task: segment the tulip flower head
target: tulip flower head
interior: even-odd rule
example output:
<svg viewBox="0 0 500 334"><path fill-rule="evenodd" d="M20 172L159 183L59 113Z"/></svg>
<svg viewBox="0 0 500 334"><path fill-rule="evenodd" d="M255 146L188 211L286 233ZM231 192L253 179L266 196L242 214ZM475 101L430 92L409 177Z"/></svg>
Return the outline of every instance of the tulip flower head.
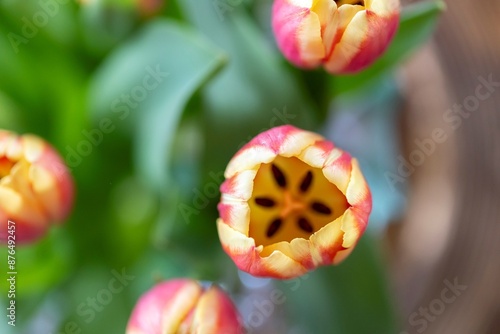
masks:
<svg viewBox="0 0 500 334"><path fill-rule="evenodd" d="M126 334L158 334L162 333L175 334L244 334L244 329L241 319L235 307L227 295L215 285L205 290L197 281L186 279L177 279L160 283L141 296L133 311L127 327Z"/></svg>
<svg viewBox="0 0 500 334"><path fill-rule="evenodd" d="M40 138L32 135L19 136L9 131L0 130L0 242L5 242L8 236L7 231L7 225L9 220L15 224L15 239L17 243L34 241L43 236L52 224L62 223L69 214L73 203L73 180L58 153L46 142Z"/></svg>
<svg viewBox="0 0 500 334"><path fill-rule="evenodd" d="M399 0L359 0L274 0L272 23L278 46L288 60L297 66L305 68L314 68L321 65L331 74L353 73L364 69L376 60L385 50L394 36L399 24Z"/></svg>
<svg viewBox="0 0 500 334"><path fill-rule="evenodd" d="M243 147L230 161L225 172L226 179L221 188L222 197L218 207L220 216L217 222L219 236L224 250L232 259L238 268L255 276L285 279L298 276L323 265L337 264L350 254L366 227L372 204L370 191L359 168L357 160L319 135L289 126L280 126L260 134Z"/></svg>

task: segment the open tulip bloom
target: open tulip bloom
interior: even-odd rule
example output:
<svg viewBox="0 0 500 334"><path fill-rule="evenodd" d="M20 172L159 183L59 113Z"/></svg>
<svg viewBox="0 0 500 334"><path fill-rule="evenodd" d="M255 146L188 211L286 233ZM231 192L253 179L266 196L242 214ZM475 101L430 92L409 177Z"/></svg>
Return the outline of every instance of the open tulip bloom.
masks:
<svg viewBox="0 0 500 334"><path fill-rule="evenodd" d="M229 297L219 288L215 286L205 289L196 281L188 279L174 279L157 285L143 295L139 300L133 311L127 327L126 334L244 334L244 328L239 314Z"/></svg>
<svg viewBox="0 0 500 334"><path fill-rule="evenodd" d="M288 60L297 66L305 68L314 68L321 65L330 73L334 74L351 73L359 71L371 64L384 52L395 34L399 23L399 0L364 0L359 1L351 0L274 0L272 24L278 46Z"/></svg>
<svg viewBox="0 0 500 334"><path fill-rule="evenodd" d="M220 215L217 223L220 240L225 251L240 269L255 276L285 279L301 275L321 265L337 264L350 254L366 227L372 204L371 194L356 160L319 135L289 126L280 126L260 134L243 147L230 161L225 172L226 179L221 188L222 197L218 207Z"/></svg>
<svg viewBox="0 0 500 334"><path fill-rule="evenodd" d="M45 234L53 223L62 223L71 210L73 202L73 180L58 153L46 142L40 138L32 135L19 136L9 131L0 130L0 242L5 242L7 238L7 225L9 220L15 224L15 242L28 242L36 240Z"/></svg>

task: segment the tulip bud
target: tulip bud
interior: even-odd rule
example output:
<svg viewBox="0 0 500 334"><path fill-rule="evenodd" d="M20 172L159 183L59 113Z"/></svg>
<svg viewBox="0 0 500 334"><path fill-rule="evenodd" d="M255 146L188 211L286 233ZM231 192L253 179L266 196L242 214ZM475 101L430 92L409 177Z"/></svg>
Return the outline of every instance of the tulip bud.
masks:
<svg viewBox="0 0 500 334"><path fill-rule="evenodd" d="M359 168L357 160L317 134L301 130L291 126L280 126L260 134L243 147L230 161L225 172L226 179L221 188L222 197L218 206L220 217L217 222L219 236L224 250L232 259L238 268L255 276L285 279L296 277L323 265L337 264L351 252L366 228L372 204L370 191Z"/></svg>
<svg viewBox="0 0 500 334"><path fill-rule="evenodd" d="M139 11L141 15L147 17L155 15L159 13L165 5L165 1L163 0L138 0L138 3Z"/></svg>
<svg viewBox="0 0 500 334"><path fill-rule="evenodd" d="M394 36L399 24L399 0L293 0L274 0L272 23L278 46L288 60L297 66L305 68L314 68L321 65L331 74L353 73L361 70L373 63L385 50Z"/></svg>
<svg viewBox="0 0 500 334"><path fill-rule="evenodd" d="M9 220L15 224L15 242L32 242L43 236L47 231L51 224L61 224L69 214L73 203L73 182L69 172L57 152L46 142L40 138L32 135L18 136L10 131L0 130L0 242L6 242L8 237L7 226Z"/></svg>
<svg viewBox="0 0 500 334"><path fill-rule="evenodd" d="M126 334L217 334L244 334L244 329L241 319L235 307L229 298L221 289L214 285L205 290L197 281L186 279L176 279L158 284L150 290L141 296L133 311L127 327Z"/></svg>

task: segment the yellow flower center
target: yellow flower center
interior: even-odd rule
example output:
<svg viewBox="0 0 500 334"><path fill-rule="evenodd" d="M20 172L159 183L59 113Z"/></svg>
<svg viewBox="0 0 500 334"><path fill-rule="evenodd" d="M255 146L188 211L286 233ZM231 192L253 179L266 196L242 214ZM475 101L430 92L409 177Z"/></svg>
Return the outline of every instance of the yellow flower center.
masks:
<svg viewBox="0 0 500 334"><path fill-rule="evenodd" d="M12 168L15 164L15 162L11 160L4 156L0 157L0 180L4 177L9 175Z"/></svg>
<svg viewBox="0 0 500 334"><path fill-rule="evenodd" d="M289 242L297 237L307 239L314 233L343 214L349 206L345 195L333 184L326 179L321 169L312 167L295 157L288 158L279 156L270 163L261 165L255 177L252 197L249 201L250 211L250 221L249 236L255 240L257 246L266 246L284 241Z"/></svg>

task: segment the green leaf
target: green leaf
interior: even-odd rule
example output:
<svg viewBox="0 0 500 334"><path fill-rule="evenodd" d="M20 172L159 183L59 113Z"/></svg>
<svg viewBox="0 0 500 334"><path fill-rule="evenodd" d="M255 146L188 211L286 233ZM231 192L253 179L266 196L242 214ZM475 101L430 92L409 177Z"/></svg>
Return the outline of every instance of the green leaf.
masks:
<svg viewBox="0 0 500 334"><path fill-rule="evenodd" d="M357 90L368 84L372 83L376 79L392 70L402 61L417 50L421 45L429 39L434 30L440 14L446 8L446 4L442 0L434 1L421 2L407 6L403 10L401 16L401 20L399 29L394 39L386 53L371 66L358 74L332 77L330 82L331 86L331 90L335 96Z"/></svg>
<svg viewBox="0 0 500 334"><path fill-rule="evenodd" d="M255 21L245 11L243 5L224 6L224 1L200 0L179 0L178 4L190 21L211 40L228 54L230 60L229 64L218 77L211 81L203 92L204 102L205 154L208 171L221 171L229 159L239 147L261 131L286 123L290 123L308 128L313 126L318 117L315 109L300 83L292 74L267 36L260 30Z"/></svg>
<svg viewBox="0 0 500 334"><path fill-rule="evenodd" d="M136 165L144 178L155 188L165 186L168 167L169 151L185 106L195 91L219 68L225 63L225 56L191 29L169 20L157 20L146 25L134 38L111 54L96 75L91 91L91 105L95 120L111 116L119 127L126 120L130 130L134 131Z"/></svg>
<svg viewBox="0 0 500 334"><path fill-rule="evenodd" d="M281 282L278 288L285 294L286 300L285 306L288 311L290 327L297 327L303 329L305 333L317 333L382 334L395 333L397 322L394 311L394 307L389 297L387 282L380 257L372 239L369 235L365 235L357 246L353 253L343 263L338 266L323 267L310 274L293 280Z"/></svg>
<svg viewBox="0 0 500 334"><path fill-rule="evenodd" d="M16 278L17 296L22 297L32 296L34 294L46 292L63 281L69 274L74 265L73 252L73 247L67 238L66 232L61 227L54 227L49 231L48 235L36 243L27 245L19 245L15 247L16 269L17 274ZM0 253L6 260L8 250L5 245L0 248ZM8 291L8 282L4 279L0 284L0 288L4 291Z"/></svg>

